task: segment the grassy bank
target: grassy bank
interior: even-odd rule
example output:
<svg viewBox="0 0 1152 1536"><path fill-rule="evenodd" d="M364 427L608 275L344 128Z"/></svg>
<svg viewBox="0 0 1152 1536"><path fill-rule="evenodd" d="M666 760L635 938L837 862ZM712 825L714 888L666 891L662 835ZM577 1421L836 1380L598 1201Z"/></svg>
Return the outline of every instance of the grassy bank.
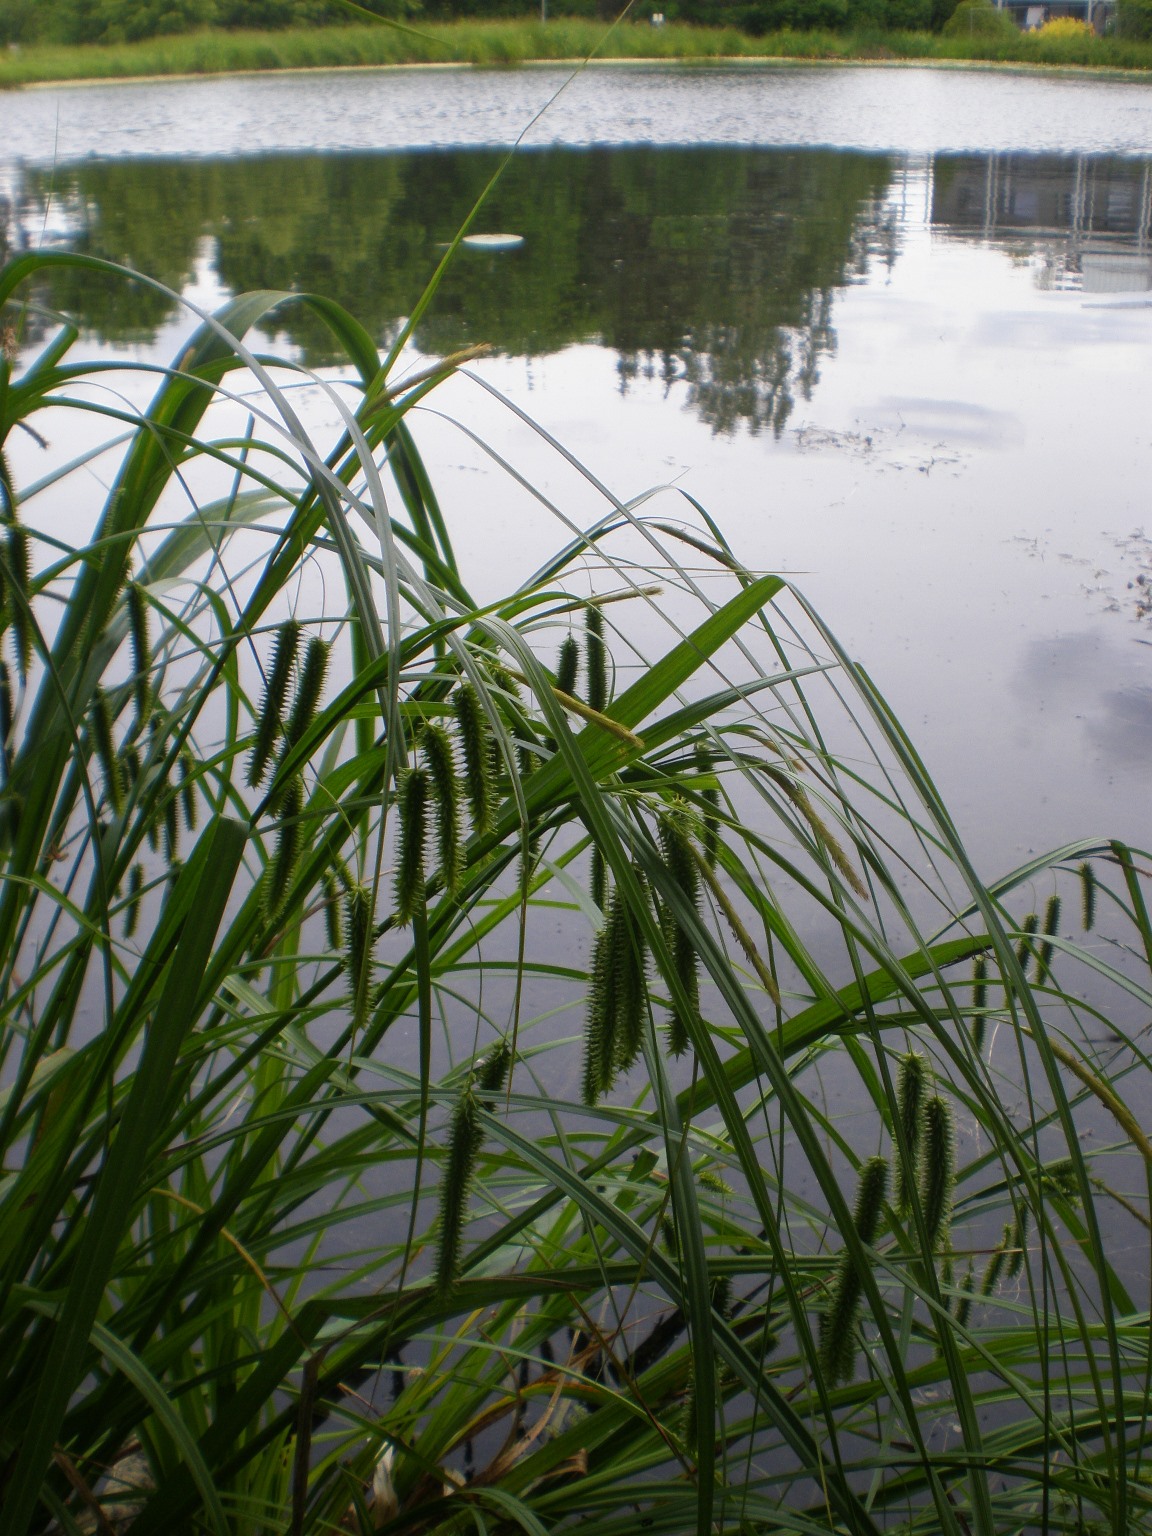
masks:
<svg viewBox="0 0 1152 1536"><path fill-rule="evenodd" d="M1005 39L956 39L927 33L845 34L826 32L781 32L756 38L732 30L670 25L658 30L645 23L625 23L606 34L601 23L561 18L543 25L535 21L433 24L404 30L384 25L268 32L202 32L114 46L34 46L0 57L0 87L59 81L292 69L450 63L502 66L536 60L579 60L593 55L603 59L711 60L720 58L831 61L985 61L1053 67L1080 67L1142 71L1152 68L1152 44L1115 38L1046 38L1023 34Z"/></svg>

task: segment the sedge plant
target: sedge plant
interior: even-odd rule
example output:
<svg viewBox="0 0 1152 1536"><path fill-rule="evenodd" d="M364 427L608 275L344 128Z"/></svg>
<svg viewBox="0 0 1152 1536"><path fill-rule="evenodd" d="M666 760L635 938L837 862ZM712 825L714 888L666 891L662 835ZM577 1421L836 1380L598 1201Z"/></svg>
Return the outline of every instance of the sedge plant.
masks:
<svg viewBox="0 0 1152 1536"><path fill-rule="evenodd" d="M434 1531L889 1532L1137 1531L1149 1525L1147 1014L1152 997L1147 855L1097 837L991 876L976 871L915 747L826 623L780 577L746 568L709 512L675 492L623 504L586 475L603 508L590 523L537 496L557 530L555 557L496 597L474 597L417 440L423 403L467 358L404 373L348 314L320 296L241 294L203 322L170 368L75 360L76 331L41 307L51 268L68 262L106 281L146 281L81 256L21 255L0 277L8 340L2 366L0 928L0 1493L5 1531L237 1532ZM285 303L308 305L344 351L346 367L318 378L246 340ZM34 480L28 444L67 439L70 421L101 440ZM292 386L319 389L338 429L310 428ZM58 508L87 503L106 480L83 538L61 536Z"/></svg>

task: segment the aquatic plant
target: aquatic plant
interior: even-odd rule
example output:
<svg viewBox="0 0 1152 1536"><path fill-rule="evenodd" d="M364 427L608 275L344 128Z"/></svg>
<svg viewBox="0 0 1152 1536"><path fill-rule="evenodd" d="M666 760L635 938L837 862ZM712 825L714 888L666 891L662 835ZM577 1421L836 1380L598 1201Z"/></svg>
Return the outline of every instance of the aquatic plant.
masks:
<svg viewBox="0 0 1152 1536"><path fill-rule="evenodd" d="M1148 1138L1149 858L1117 842L1083 841L982 879L905 732L827 625L781 577L746 569L712 518L684 498L604 502L594 522L559 532L555 556L493 598L475 599L416 440L421 402L467 361L453 357L403 372L404 335L384 359L353 317L320 296L241 294L206 318L173 367L73 359L76 331L37 307L46 273L65 265L108 282L148 282L88 258L22 255L0 277L11 342L0 365L0 437L5 455L0 934L0 1468L6 1532L78 1529L101 1500L136 1500L134 1532L512 1529L853 1532L1135 1531L1149 1526ZM306 305L346 352L342 372L315 376L245 345L286 304ZM102 414L108 441L36 476L43 424ZM109 486L83 532L65 539L58 509L83 507L102 477ZM309 428L291 386L306 381L340 427ZM568 644L582 634L583 698Z"/></svg>

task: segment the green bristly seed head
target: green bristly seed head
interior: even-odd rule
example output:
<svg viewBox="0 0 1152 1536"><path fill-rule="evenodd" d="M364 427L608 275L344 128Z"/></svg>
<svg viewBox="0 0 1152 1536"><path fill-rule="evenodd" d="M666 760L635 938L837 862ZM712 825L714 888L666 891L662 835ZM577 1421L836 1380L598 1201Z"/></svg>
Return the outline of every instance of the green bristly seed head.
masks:
<svg viewBox="0 0 1152 1536"><path fill-rule="evenodd" d="M427 834L427 807L429 796L429 776L426 768L412 767L401 776L398 801L399 819L399 846L395 879L395 920L402 926L410 922L423 905L425 894L425 857Z"/></svg>
<svg viewBox="0 0 1152 1536"><path fill-rule="evenodd" d="M460 832L460 790L451 738L439 723L427 722L421 732L420 741L428 770L436 817L441 871L446 890L451 894L457 890L462 875L463 859Z"/></svg>
<svg viewBox="0 0 1152 1536"><path fill-rule="evenodd" d="M301 635L301 626L296 620L290 619L281 624L277 630L271 666L267 675L261 706L256 724L255 737L247 778L248 785L255 788L261 783L271 762L282 727L283 713L296 662Z"/></svg>
<svg viewBox="0 0 1152 1536"><path fill-rule="evenodd" d="M1026 916L1022 925L1021 932L1022 936L1018 943L1016 953L1018 962L1022 968L1026 967L1029 958L1033 952L1032 937L1036 934L1039 924L1039 919L1037 913L1031 913Z"/></svg>
<svg viewBox="0 0 1152 1536"><path fill-rule="evenodd" d="M922 1108L929 1075L926 1059L916 1051L900 1057L897 1082L897 1108L904 1144L907 1148L907 1164L898 1149L895 1159L896 1181L896 1205L900 1214L906 1217L911 1207L911 1192L918 1180L922 1154Z"/></svg>
<svg viewBox="0 0 1152 1536"><path fill-rule="evenodd" d="M93 750L101 769L105 790L105 795L113 814L119 816L123 809L123 787L122 767L114 743L111 705L107 695L100 687L94 691L90 716Z"/></svg>
<svg viewBox="0 0 1152 1536"><path fill-rule="evenodd" d="M500 1091L505 1086L512 1059L511 1043L504 1039L482 1059L475 1069L474 1079L478 1089L494 1093Z"/></svg>
<svg viewBox="0 0 1152 1536"><path fill-rule="evenodd" d="M563 692L574 696L577 684L580 652L579 644L574 636L568 635L562 643L559 652L556 671L556 686Z"/></svg>
<svg viewBox="0 0 1152 1536"><path fill-rule="evenodd" d="M31 556L28 532L21 524L11 524L7 532L7 554L8 560L5 583L10 603L15 657L20 678L26 682L31 664L34 643L33 624L30 605L32 597Z"/></svg>
<svg viewBox="0 0 1152 1536"><path fill-rule="evenodd" d="M290 716L285 732L285 752L289 751L302 740L315 718L323 690L330 658L331 646L317 637L311 637L306 648Z"/></svg>
<svg viewBox="0 0 1152 1536"><path fill-rule="evenodd" d="M593 709L603 713L606 708L609 698L608 667L608 653L604 637L604 623L602 611L596 604L588 606L585 613L586 635L586 663L587 703Z"/></svg>
<svg viewBox="0 0 1152 1536"><path fill-rule="evenodd" d="M1057 895L1052 895L1046 906L1043 928L1044 941L1039 945L1036 969L1036 985L1045 986L1049 979L1050 965L1054 947L1049 940L1058 932L1061 910L1061 898Z"/></svg>
<svg viewBox="0 0 1152 1536"><path fill-rule="evenodd" d="M353 1027L358 1034L366 1022L371 992L372 968L373 913L371 891L363 885L353 885L347 894L345 907L347 943L344 962L352 1004Z"/></svg>
<svg viewBox="0 0 1152 1536"><path fill-rule="evenodd" d="M920 1196L927 1241L933 1245L946 1229L950 1211L955 1177L955 1135L951 1108L938 1094L926 1099L923 1112L922 1145L920 1172Z"/></svg>
<svg viewBox="0 0 1152 1536"><path fill-rule="evenodd" d="M1090 862L1084 861L1079 868L1082 904L1082 926L1086 932L1090 932L1095 925L1096 902L1096 880L1094 870Z"/></svg>
<svg viewBox="0 0 1152 1536"><path fill-rule="evenodd" d="M144 729L152 710L152 653L148 607L143 590L137 582L130 582L126 590L126 602L128 615L133 673L132 682L136 711L136 732Z"/></svg>
<svg viewBox="0 0 1152 1536"><path fill-rule="evenodd" d="M490 735L488 720L474 688L465 682L452 695L464 769L464 785L474 832L483 836L490 828L494 795L493 750L495 744Z"/></svg>
<svg viewBox="0 0 1152 1536"><path fill-rule="evenodd" d="M458 1281L462 1262L463 1232L476 1163L484 1139L479 1109L470 1087L466 1087L457 1103L450 1127L448 1149L441 1180L439 1210L439 1240L436 1268L436 1288L442 1297L450 1296Z"/></svg>

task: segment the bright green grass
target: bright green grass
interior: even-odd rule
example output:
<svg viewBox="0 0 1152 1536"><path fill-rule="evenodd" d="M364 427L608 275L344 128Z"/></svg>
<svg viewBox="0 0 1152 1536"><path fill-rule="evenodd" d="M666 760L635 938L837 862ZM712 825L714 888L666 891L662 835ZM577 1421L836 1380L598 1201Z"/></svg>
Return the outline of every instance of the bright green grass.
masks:
<svg viewBox="0 0 1152 1536"><path fill-rule="evenodd" d="M594 21L558 19L543 25L533 21L460 22L399 28L387 25L267 32L205 32L112 46L35 46L0 56L0 86L71 80L309 68L362 67L418 63L516 64L532 60L635 59L706 61L714 59L840 61L954 61L1131 70L1152 68L1152 44L1109 38L1044 39L1024 34L1005 40L947 38L923 33L838 34L825 32L782 32L755 39L735 31L672 24L658 30L645 23L625 23L609 31Z"/></svg>

